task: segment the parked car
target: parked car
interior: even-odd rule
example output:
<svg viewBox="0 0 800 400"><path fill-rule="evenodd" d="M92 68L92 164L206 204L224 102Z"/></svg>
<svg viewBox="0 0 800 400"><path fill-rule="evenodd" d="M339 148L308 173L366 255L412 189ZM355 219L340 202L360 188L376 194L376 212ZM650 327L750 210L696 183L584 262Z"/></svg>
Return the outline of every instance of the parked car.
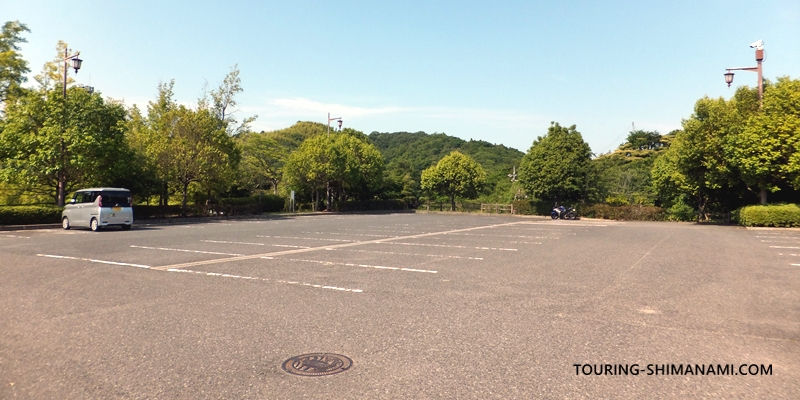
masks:
<svg viewBox="0 0 800 400"><path fill-rule="evenodd" d="M74 227L87 227L93 231L97 231L108 226L119 226L124 230L130 229L133 222L132 199L130 190L122 188L90 188L78 190L67 203L62 214L62 228L67 229Z"/></svg>

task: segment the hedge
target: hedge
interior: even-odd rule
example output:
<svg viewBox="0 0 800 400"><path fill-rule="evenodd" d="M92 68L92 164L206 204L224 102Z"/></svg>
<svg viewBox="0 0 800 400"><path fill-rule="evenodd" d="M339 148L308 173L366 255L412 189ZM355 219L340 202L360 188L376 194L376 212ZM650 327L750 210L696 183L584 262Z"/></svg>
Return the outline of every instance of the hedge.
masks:
<svg viewBox="0 0 800 400"><path fill-rule="evenodd" d="M553 208L550 203L542 201L516 200L512 202L515 214L526 215L549 215Z"/></svg>
<svg viewBox="0 0 800 400"><path fill-rule="evenodd" d="M747 226L786 227L796 227L800 226L800 207L796 204L776 204L774 205L760 205L746 206L739 209L734 212L734 217L740 225Z"/></svg>
<svg viewBox="0 0 800 400"><path fill-rule="evenodd" d="M44 224L51 223L59 223L61 218L63 207L59 207L52 205L28 205L24 206L0 206L0 225Z"/></svg>
<svg viewBox="0 0 800 400"><path fill-rule="evenodd" d="M666 214L662 208L653 206L627 205L625 206L613 206L606 204L594 204L596 205L585 206L578 210L579 215L590 218L643 221L660 221L666 219Z"/></svg>
<svg viewBox="0 0 800 400"><path fill-rule="evenodd" d="M341 201L333 203L333 210L338 211L371 211L394 210L405 210L409 208L405 201L398 199L394 199L392 200L378 200L356 201Z"/></svg>

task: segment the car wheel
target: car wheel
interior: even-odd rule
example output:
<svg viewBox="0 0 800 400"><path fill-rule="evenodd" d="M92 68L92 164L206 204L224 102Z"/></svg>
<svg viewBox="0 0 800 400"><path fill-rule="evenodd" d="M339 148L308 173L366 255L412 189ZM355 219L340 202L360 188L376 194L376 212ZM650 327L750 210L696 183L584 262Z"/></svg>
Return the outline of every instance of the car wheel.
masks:
<svg viewBox="0 0 800 400"><path fill-rule="evenodd" d="M126 231L131 229L131 225L122 225L121 227L123 231Z"/></svg>
<svg viewBox="0 0 800 400"><path fill-rule="evenodd" d="M92 231L99 231L101 227L100 226L98 221L96 218L92 218L90 223L90 227Z"/></svg>
<svg viewBox="0 0 800 400"><path fill-rule="evenodd" d="M64 217L62 220L62 228L66 230L70 229L70 225L69 220L67 217Z"/></svg>

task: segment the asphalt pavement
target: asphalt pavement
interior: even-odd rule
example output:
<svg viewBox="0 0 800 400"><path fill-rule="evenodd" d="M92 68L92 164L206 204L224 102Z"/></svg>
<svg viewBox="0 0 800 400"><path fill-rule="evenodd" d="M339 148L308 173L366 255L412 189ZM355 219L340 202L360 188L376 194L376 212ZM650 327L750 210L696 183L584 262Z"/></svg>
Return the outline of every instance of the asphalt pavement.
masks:
<svg viewBox="0 0 800 400"><path fill-rule="evenodd" d="M52 229L0 232L0 399L94 399L127 398L180 399L224 398L463 399L512 398L797 398L800 391L800 231L657 222L553 221L539 217L407 214L324 215L219 221L178 225L135 225L131 231L112 229L100 232ZM312 353L330 354L296 363L300 370L325 371L330 375L302 376L286 372L286 359Z"/></svg>

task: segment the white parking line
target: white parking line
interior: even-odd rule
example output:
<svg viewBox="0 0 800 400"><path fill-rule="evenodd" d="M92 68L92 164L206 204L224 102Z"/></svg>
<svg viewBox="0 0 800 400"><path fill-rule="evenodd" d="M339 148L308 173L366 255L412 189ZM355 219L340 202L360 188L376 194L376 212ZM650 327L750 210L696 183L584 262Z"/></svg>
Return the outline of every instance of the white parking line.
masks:
<svg viewBox="0 0 800 400"><path fill-rule="evenodd" d="M342 249L325 249L328 250L337 250L358 252L373 253L400 255L425 256L429 257L446 258L462 259L479 260L484 260L484 258L475 257L457 256L449 255L427 254L411 253L395 252L391 252L371 250L366 250L347 248Z"/></svg>
<svg viewBox="0 0 800 400"><path fill-rule="evenodd" d="M252 255L201 261L183 263L156 267L152 269L165 270L172 268L186 268L199 265L204 265L253 259L268 256L274 256L324 250L336 248L359 246L367 244L382 243L390 243L395 240L402 239L412 239L440 235L448 233L469 231L515 225L521 222L511 222L500 224L488 225L445 231L418 234L396 238L387 238L356 242L345 243L312 248L308 248ZM512 251L517 251L517 249L508 249ZM264 245L263 243L258 245Z"/></svg>
<svg viewBox="0 0 800 400"><path fill-rule="evenodd" d="M793 249L800 249L800 247L784 246L768 246L771 248L776 248Z"/></svg>
<svg viewBox="0 0 800 400"><path fill-rule="evenodd" d="M240 256L244 254L236 253L228 253L205 251L180 249L170 248L152 247L144 246L130 245L131 248L135 248L157 250L169 251L184 252L197 253L204 254L225 255L236 256Z"/></svg>
<svg viewBox="0 0 800 400"><path fill-rule="evenodd" d="M37 256L44 257L62 259L67 259L85 261L96 263L100 263L107 264L123 266L131 266L141 268L150 269L151 267L147 265L136 264L117 262L100 260L84 258L75 257L67 256L51 255L43 254L37 254Z"/></svg>
<svg viewBox="0 0 800 400"><path fill-rule="evenodd" d="M0 236L12 238L20 238L29 239L32 237L22 236L7 234L3 234L5 235L0 235Z"/></svg>
<svg viewBox="0 0 800 400"><path fill-rule="evenodd" d="M201 240L201 242L213 243L230 244L252 245L263 246L267 246L284 247L291 248L308 249L311 247L305 246L290 245L272 244L264 243L242 242L225 241L209 240Z"/></svg>
<svg viewBox="0 0 800 400"><path fill-rule="evenodd" d="M294 281L278 280L271 280L267 278L262 278L227 274L181 269L167 269L168 272L190 273L208 276L229 278L251 280L255 280L278 283L311 287L315 288L326 289L356 293L363 293L363 290L359 289L352 289L333 286L307 283Z"/></svg>
<svg viewBox="0 0 800 400"><path fill-rule="evenodd" d="M300 237L280 236L258 235L256 235L257 237L266 238L292 239L313 240L329 241L344 242L355 242L356 240L337 239L327 238Z"/></svg>
<svg viewBox="0 0 800 400"><path fill-rule="evenodd" d="M504 235L500 234L496 235L488 234L461 233L454 233L449 235L468 236L493 237L501 237L516 238L539 239L560 239L559 237L541 236L514 235Z"/></svg>
<svg viewBox="0 0 800 400"><path fill-rule="evenodd" d="M263 257L261 258L268 259L285 260L297 262L302 262L315 263L325 265L337 265L358 267L365 268L369 268L387 270L394 270L414 272L434 273L438 273L438 271L432 270L425 270L395 267L372 265L349 263L336 262L316 260L298 259L288 259L268 257Z"/></svg>
<svg viewBox="0 0 800 400"><path fill-rule="evenodd" d="M508 248L481 247L464 246L452 245L445 245L433 244L417 243L395 242L383 242L382 244L402 245L413 246L437 247L450 248L461 248L470 249L489 250L512 251L518 251L518 249Z"/></svg>
<svg viewBox="0 0 800 400"><path fill-rule="evenodd" d="M387 235L367 234L345 233L322 232L321 232L302 232L304 233L315 234L336 235L356 236L369 237L397 237L399 236L393 235Z"/></svg>

